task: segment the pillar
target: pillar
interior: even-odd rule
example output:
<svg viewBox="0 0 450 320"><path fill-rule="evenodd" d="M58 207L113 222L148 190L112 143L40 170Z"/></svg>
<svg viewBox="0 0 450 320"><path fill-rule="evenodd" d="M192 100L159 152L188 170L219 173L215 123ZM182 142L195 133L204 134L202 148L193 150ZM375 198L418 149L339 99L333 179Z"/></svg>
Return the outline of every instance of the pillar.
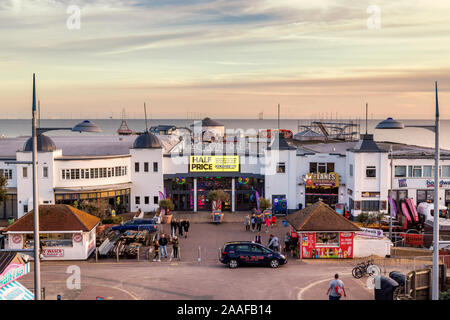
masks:
<svg viewBox="0 0 450 320"><path fill-rule="evenodd" d="M194 212L195 212L199 211L197 209L197 178L194 178L193 182L194 184Z"/></svg>
<svg viewBox="0 0 450 320"><path fill-rule="evenodd" d="M235 194L236 196L235 187L235 178L232 178L232 191L231 196L232 212L235 212L235 202L236 198Z"/></svg>

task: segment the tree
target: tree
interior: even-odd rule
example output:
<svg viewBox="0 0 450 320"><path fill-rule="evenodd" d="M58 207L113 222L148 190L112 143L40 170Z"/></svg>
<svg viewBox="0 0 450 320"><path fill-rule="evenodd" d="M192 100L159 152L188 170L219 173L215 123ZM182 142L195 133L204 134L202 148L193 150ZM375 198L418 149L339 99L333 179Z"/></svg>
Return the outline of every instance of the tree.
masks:
<svg viewBox="0 0 450 320"><path fill-rule="evenodd" d="M79 205L81 210L98 217L101 219L107 218L109 205L104 200L100 200L98 203L94 201L89 201L85 200Z"/></svg>
<svg viewBox="0 0 450 320"><path fill-rule="evenodd" d="M222 201L223 202L225 202L230 200L230 195L226 192L220 189L218 190L214 190L209 192L207 196L208 200L212 202L216 202L217 204L217 208L221 208Z"/></svg>
<svg viewBox="0 0 450 320"><path fill-rule="evenodd" d="M261 197L259 200L259 206L261 211L263 211L267 209L270 209L272 206L272 204L270 200L266 198Z"/></svg>
<svg viewBox="0 0 450 320"><path fill-rule="evenodd" d="M6 188L7 182L7 178L2 175L0 175L0 203L2 203L8 199L7 190L7 186Z"/></svg>
<svg viewBox="0 0 450 320"><path fill-rule="evenodd" d="M174 209L174 205L171 199L163 199L159 201L159 204L160 208L164 209L166 213L170 210L172 210Z"/></svg>

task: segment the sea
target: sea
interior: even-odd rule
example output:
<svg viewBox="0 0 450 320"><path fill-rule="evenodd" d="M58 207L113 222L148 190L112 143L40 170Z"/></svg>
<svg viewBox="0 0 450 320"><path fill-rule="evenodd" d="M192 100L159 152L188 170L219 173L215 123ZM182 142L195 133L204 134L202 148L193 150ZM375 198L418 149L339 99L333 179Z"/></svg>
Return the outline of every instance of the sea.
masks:
<svg viewBox="0 0 450 320"><path fill-rule="evenodd" d="M435 141L435 136L433 132L422 128L406 128L402 130L379 130L374 127L382 120L369 119L367 122L367 132L374 135L375 141L386 141L402 143L426 147L434 147ZM230 129L239 130L245 133L257 132L261 129L273 129L278 128L278 119L213 119L224 125L226 129ZM0 119L0 136L5 137L31 136L31 120L21 119ZM93 119L91 121L97 124L102 130L101 135L117 135L117 131L123 119ZM148 127L160 125L174 125L180 127L189 127L196 119L151 119L147 121ZM58 127L69 128L83 120L78 119L40 119L40 127ZM307 125L312 121L309 119L280 119L280 128L290 130L296 133L305 129L301 126ZM450 120L441 120L440 125L440 145L442 149L450 150ZM145 119L127 119L128 128L138 132L143 132L146 127ZM407 125L426 125L430 126L434 125L434 120L402 120ZM60 130L45 133L50 136L59 135L75 135L80 133ZM366 133L366 124L365 120L356 120L360 126L360 133ZM346 122L346 120L337 120L333 119L332 122Z"/></svg>

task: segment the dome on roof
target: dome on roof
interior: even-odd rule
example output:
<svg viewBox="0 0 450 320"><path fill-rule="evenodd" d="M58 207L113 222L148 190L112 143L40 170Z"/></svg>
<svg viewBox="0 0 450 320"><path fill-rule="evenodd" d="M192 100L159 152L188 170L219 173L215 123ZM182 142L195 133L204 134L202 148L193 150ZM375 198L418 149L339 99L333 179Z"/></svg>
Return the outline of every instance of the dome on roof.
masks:
<svg viewBox="0 0 450 320"><path fill-rule="evenodd" d="M38 135L37 138L37 151L40 152L52 152L56 150L56 146L54 142L50 137L43 135ZM33 150L33 140L31 136L26 142L24 146L23 151L28 152L32 152Z"/></svg>
<svg viewBox="0 0 450 320"><path fill-rule="evenodd" d="M208 117L207 117L200 121L196 121L193 125L192 123L191 127L196 125L199 122L201 122L201 126L204 127L223 127L224 125Z"/></svg>
<svg viewBox="0 0 450 320"><path fill-rule="evenodd" d="M133 146L133 148L139 149L152 148L162 148L159 139L153 134L149 132L139 135L135 140Z"/></svg>

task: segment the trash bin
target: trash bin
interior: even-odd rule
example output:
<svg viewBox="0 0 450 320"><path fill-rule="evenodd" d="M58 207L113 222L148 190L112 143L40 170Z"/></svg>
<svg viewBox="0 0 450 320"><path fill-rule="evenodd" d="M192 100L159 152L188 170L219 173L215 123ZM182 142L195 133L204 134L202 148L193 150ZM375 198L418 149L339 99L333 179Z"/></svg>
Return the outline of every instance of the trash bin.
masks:
<svg viewBox="0 0 450 320"><path fill-rule="evenodd" d="M395 280L388 277L380 276L379 284L379 288L377 290L377 286L375 286L375 291L374 296L375 294L375 300L393 300L393 295L394 291L399 285ZM377 285L377 280L376 283Z"/></svg>
<svg viewBox="0 0 450 320"><path fill-rule="evenodd" d="M389 273L389 277L395 281L401 286L403 287L405 285L406 277L404 274L398 271L393 271Z"/></svg>
<svg viewBox="0 0 450 320"><path fill-rule="evenodd" d="M302 202L301 204L300 202L298 205L298 210L302 210L303 206Z"/></svg>

